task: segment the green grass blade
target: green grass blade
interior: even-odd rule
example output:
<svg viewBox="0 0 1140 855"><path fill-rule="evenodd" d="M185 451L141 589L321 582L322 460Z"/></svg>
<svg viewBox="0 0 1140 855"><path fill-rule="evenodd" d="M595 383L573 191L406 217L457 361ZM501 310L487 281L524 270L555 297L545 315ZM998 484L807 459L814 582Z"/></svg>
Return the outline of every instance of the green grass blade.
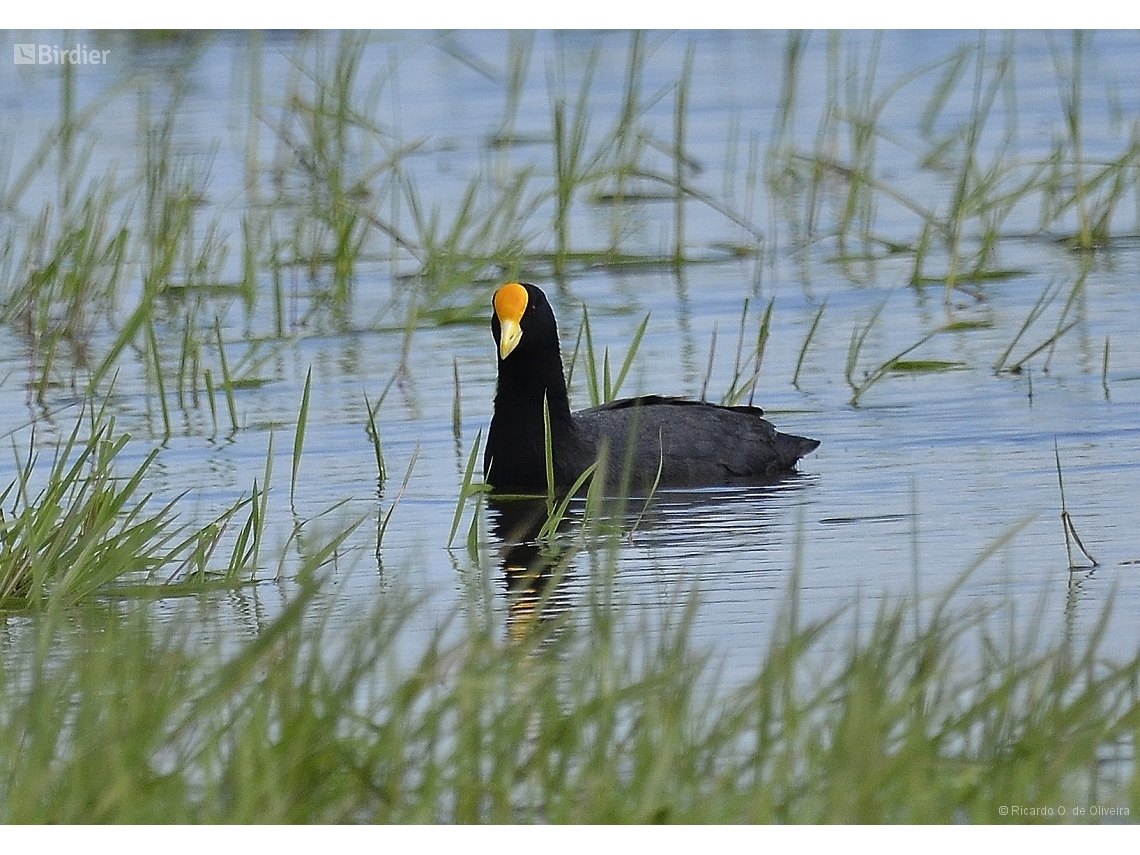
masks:
<svg viewBox="0 0 1140 855"><path fill-rule="evenodd" d="M651 315L647 313L640 323L632 339L612 387L607 396L607 400L611 401L617 398L630 370L647 328Z"/></svg>
<svg viewBox="0 0 1140 855"><path fill-rule="evenodd" d="M826 301L824 301L815 315L799 352L792 380L792 387L799 388L798 382L803 363L805 359L807 351L816 333L823 315L826 308Z"/></svg>
<svg viewBox="0 0 1140 855"><path fill-rule="evenodd" d="M294 438L292 460L292 466L290 486L290 504L293 505L295 500L297 480L307 425L311 392L312 369L310 365L307 373L300 408L297 419L297 425Z"/></svg>
<svg viewBox="0 0 1140 855"><path fill-rule="evenodd" d="M481 491L483 487L474 483L474 476L476 464L481 445L481 428L472 446L465 469L459 495L448 538L446 544L446 548L450 549L458 530L462 515L467 499L472 495Z"/></svg>
<svg viewBox="0 0 1140 855"><path fill-rule="evenodd" d="M239 428L236 410L236 404L234 396L234 386L233 379L230 373L224 342L222 336L220 319L215 317L215 333L222 373L223 387L225 394L232 429L235 433Z"/></svg>
<svg viewBox="0 0 1140 855"><path fill-rule="evenodd" d="M386 479L386 467L383 452L380 432L376 422L376 412L379 408L379 403L374 410L370 403L366 392L365 394L366 414L368 419L367 434L372 444L376 460L378 476L378 482L382 485Z"/></svg>

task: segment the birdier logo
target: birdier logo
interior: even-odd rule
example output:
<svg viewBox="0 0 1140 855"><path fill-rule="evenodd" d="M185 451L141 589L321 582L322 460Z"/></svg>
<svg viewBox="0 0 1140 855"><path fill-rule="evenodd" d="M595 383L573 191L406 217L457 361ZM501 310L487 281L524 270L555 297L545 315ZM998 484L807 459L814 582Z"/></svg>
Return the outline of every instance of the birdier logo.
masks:
<svg viewBox="0 0 1140 855"><path fill-rule="evenodd" d="M61 50L58 45L52 45L29 43L14 43L14 64L73 65L106 65L110 50L89 49L86 45L78 44L72 49L65 48Z"/></svg>

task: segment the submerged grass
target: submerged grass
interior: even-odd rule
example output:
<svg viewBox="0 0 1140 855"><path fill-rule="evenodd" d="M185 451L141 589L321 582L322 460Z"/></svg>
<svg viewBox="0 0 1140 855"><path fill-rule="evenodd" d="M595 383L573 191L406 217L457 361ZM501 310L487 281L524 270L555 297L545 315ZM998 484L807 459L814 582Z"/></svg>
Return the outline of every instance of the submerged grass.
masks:
<svg viewBox="0 0 1140 855"><path fill-rule="evenodd" d="M1093 568L1100 564L1088 551L1078 535L1066 502L1060 454L1056 438L1054 438L1054 449L1061 505L1061 518L1063 525L1069 570L1087 569L1087 566L1076 565L1073 558L1072 547L1074 542Z"/></svg>
<svg viewBox="0 0 1140 855"><path fill-rule="evenodd" d="M1087 89L1084 74L1094 37L1085 33L1072 33L1072 48L1067 54L1053 34L1046 37L1054 68L1063 131L1047 158L1019 154L1024 143L1018 128L1016 55L1025 34L1005 34L995 51L986 32L978 35L976 46L960 48L894 80L879 82L879 41L873 36L865 64L860 52L864 38L827 35L827 90L813 149L796 143L790 135L801 90L805 36L796 33L788 38L782 98L769 158L768 183L775 196L800 208L793 228L806 240L832 238L845 256L852 240L914 258L912 281L941 280L947 304L966 282L984 281L1000 273L997 248L1007 239L1027 237L1059 242L1085 252L1113 245L1117 238L1130 239L1137 226L1133 217L1130 231L1113 230L1126 194L1136 194L1139 160L1135 129L1125 132L1117 154L1107 153L1092 163L1085 150L1085 111L1097 94ZM929 92L916 131L926 152L920 156L923 168L936 176L939 191L920 199L883 177L877 153L881 145L900 145L897 126L888 127L881 119L892 101L908 96L920 85ZM914 226L909 232L880 233L879 208L907 217ZM931 277L922 272L936 260L945 271ZM1037 212L1037 226L1027 226L1026 212Z"/></svg>
<svg viewBox="0 0 1140 855"><path fill-rule="evenodd" d="M756 256L769 241L749 220L756 198L738 199L727 171L721 196L703 190L696 179L702 167L689 152L698 46L690 43L674 76L650 86L655 37L631 33L614 115L604 112L599 95L600 48L546 65L547 120L537 133L517 134L520 104L531 73L533 37L511 36L505 61L503 115L487 151L488 168L476 170L447 204L429 197L421 163L451 145L431 138L403 139L398 120L400 62L376 60L384 41L359 33L297 41L281 97L267 101L261 42L252 38L249 50L245 193L238 201L238 236L225 232L226 212L211 197L216 150L186 153L177 141L197 45L173 71L168 98L140 100L138 176L87 178L88 153L100 143L89 127L107 101L79 111L65 75L59 134L41 145L0 196L18 214L1 243L15 288L0 291L0 319L19 327L32 343L36 397L42 401L65 371L94 391L137 353L143 355L167 435L178 421L170 402L190 411L204 382L212 420L218 417L217 391L224 392L231 430L239 426L222 335L255 315L262 293L271 291L276 319L272 335L285 344L294 332L345 332L360 323L353 313L361 272L386 268L392 283L370 323L401 311L409 338L421 324L468 322L485 310L484 286L527 271L563 278L591 268L662 268ZM1091 162L1084 127L1092 37L1075 34L1070 51L1048 36L1065 134L1047 161L1019 159L1015 88L1016 35L1003 36L996 50L985 35L894 79L883 79L882 37L825 36L826 88L811 146L799 143L796 119L804 113L804 57L813 35L788 35L779 108L767 154L768 191L780 210L801 214L792 231L806 242L829 237L839 245L838 259L871 258L876 248L913 260L912 283L943 282L947 303L956 294L985 300L984 286L1017 273L998 265L997 246L1012 238L1069 237L1083 250L1113 245L1112 223L1140 177L1140 146L1133 132L1121 153ZM881 149L900 145L890 108L913 92L927 92L916 126L921 168L937 178L930 198L918 198L883 176ZM586 198L609 206L608 242L590 247L572 229ZM672 203L665 246L649 252L634 223L656 202ZM693 243L690 210L701 205L736 232ZM32 210L32 189L58 165L59 198ZM172 300L188 301L177 336L165 336L163 312ZM1037 207L1039 228L1028 235L1005 225ZM615 395L620 377L588 386L595 404ZM756 378L738 366L733 400L752 393ZM264 164L255 128L269 128L277 149ZM220 365L203 366L204 341L212 324ZM880 209L906 214L888 235L880 231ZM758 156L753 135L746 168L754 191ZM819 312L805 340L793 385L823 313ZM301 275L306 287L286 296L284 281ZM433 43L451 57L460 55L443 36ZM108 309L127 292L131 302L121 314ZM1051 349L1070 327L1060 326L1046 346ZM670 104L667 135L656 125ZM177 360L176 379L163 368ZM739 158L730 146L729 170Z"/></svg>

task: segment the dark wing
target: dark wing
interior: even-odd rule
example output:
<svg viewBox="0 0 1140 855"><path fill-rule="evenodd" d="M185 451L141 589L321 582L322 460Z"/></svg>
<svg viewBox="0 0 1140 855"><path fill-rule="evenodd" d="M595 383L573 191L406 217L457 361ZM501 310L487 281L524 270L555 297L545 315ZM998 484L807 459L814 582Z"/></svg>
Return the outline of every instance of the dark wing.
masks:
<svg viewBox="0 0 1140 855"><path fill-rule="evenodd" d="M700 486L769 479L793 471L797 460L819 445L815 440L780 433L762 415L762 410L754 407L726 407L686 399L646 396L619 401L580 412L574 415L575 430L585 443L598 449L604 441L609 445L611 474L616 481L627 470L634 485L653 484L659 470L661 486Z"/></svg>

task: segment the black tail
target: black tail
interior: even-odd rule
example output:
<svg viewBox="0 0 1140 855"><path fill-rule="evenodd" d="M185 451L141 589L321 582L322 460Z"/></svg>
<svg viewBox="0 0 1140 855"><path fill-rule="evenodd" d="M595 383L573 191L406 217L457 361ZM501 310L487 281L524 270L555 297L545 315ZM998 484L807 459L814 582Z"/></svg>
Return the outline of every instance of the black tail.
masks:
<svg viewBox="0 0 1140 855"><path fill-rule="evenodd" d="M782 468L790 469L794 468L798 460L814 450L820 445L820 441L795 435L781 433L777 432L775 440L775 450L779 461Z"/></svg>

